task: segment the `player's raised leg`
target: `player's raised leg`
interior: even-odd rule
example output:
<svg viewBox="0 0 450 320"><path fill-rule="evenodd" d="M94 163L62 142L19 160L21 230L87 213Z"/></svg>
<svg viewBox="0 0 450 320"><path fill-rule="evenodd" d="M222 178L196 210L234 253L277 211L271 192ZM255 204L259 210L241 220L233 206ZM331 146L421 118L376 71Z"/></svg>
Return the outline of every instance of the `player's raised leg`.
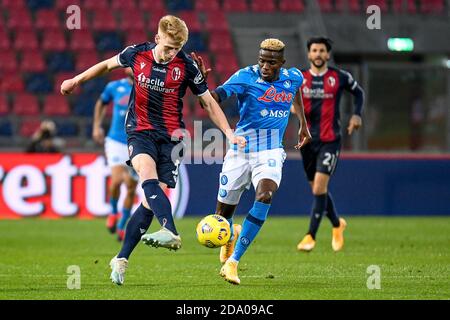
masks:
<svg viewBox="0 0 450 320"><path fill-rule="evenodd" d="M156 247L162 247L175 250L179 249L181 246L181 239L176 229L172 214L172 210L170 202L164 191L167 186L163 183L161 188L157 173L156 164L152 157L148 154L141 153L133 157L132 160L133 166L139 175L145 195L145 198L158 220L162 228L157 232L143 235L141 239L145 244Z"/></svg>
<svg viewBox="0 0 450 320"><path fill-rule="evenodd" d="M237 273L238 264L241 258L257 235L266 220L272 201L273 195L278 188L278 185L274 181L267 179L260 180L256 189L256 196L254 204L252 208L243 223L241 232L238 239L233 253L229 259L225 263L220 272L221 275L229 282L233 284L240 284L240 280Z"/></svg>

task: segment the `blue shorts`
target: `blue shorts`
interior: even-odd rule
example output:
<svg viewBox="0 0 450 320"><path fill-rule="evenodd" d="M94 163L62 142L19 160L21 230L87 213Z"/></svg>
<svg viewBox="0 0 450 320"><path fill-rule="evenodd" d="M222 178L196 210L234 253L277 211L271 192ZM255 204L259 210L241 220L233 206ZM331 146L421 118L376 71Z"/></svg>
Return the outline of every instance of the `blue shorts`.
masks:
<svg viewBox="0 0 450 320"><path fill-rule="evenodd" d="M153 130L143 130L129 133L127 138L129 158L128 165L131 166L131 159L138 154L146 154L150 155L156 164L158 179L161 182L165 183L170 188L175 188L178 176L178 169L184 154L184 143L181 141L171 141L170 137L161 134Z"/></svg>
<svg viewBox="0 0 450 320"><path fill-rule="evenodd" d="M313 141L307 144L303 147L300 150L302 156L303 164L304 169L308 179L308 181L313 181L315 176L315 172L320 172L331 176L334 172L336 168L338 160L341 147L340 139L332 142L327 142Z"/></svg>

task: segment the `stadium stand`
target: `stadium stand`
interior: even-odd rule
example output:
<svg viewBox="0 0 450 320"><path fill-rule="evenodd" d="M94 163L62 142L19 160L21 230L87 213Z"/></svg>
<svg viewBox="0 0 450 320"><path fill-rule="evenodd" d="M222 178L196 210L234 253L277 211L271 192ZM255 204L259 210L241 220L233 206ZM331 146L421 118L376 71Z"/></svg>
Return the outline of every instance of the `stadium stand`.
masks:
<svg viewBox="0 0 450 320"><path fill-rule="evenodd" d="M159 18L168 13L176 14L186 21L190 30L190 38L184 50L200 52L207 66L214 68L208 80L210 88L214 88L247 62L236 47L242 45L237 41L240 31L232 22L235 17L246 20L246 15L261 15L265 17L280 12L289 16L296 15L303 17L310 5L310 1L298 0L156 0L149 1L91 0L0 0L0 101L0 115L5 118L0 125L0 135L22 135L26 130L22 117L30 119L48 116L57 118L71 115L75 118L68 126L67 136L84 136L95 102L107 81L122 78L124 74L114 71L110 76L77 89L77 95L66 98L59 95L59 88L62 81L82 71L105 58L112 56L128 45L153 40ZM440 0L317 0L321 14L365 14L365 7L372 4L378 5L383 13L395 15L420 15L442 16L448 15L448 1ZM77 5L83 8L82 30L67 30L65 23L66 11L69 5ZM206 114L198 105L190 93L186 98L186 124L196 117L205 118ZM267 35L267 31L262 31L258 37ZM31 105L21 106L24 102Z"/></svg>

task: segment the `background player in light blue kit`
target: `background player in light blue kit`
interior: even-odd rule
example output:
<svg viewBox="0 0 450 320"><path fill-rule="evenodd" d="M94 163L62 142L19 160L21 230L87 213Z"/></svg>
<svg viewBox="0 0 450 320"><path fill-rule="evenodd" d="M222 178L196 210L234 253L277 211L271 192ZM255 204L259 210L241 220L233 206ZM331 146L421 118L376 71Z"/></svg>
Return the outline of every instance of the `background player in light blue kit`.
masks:
<svg viewBox="0 0 450 320"><path fill-rule="evenodd" d="M248 144L244 150L232 146L226 154L220 176L218 198L216 213L226 218L233 230L232 238L226 245L221 248L220 261L224 264L220 272L227 282L239 285L240 281L237 272L238 262L258 233L265 221L270 208L273 196L280 184L282 175L282 168L286 155L283 148L282 141L289 118L291 105L294 105L295 112L301 124L297 149L309 141L311 137L306 124L300 90L303 80L301 72L297 68L286 69L281 67L285 63L284 54L284 43L277 39L265 39L260 46L258 64L241 69L234 74L229 80L212 92L213 97L220 102L236 94L238 99L238 106L240 117L235 134L246 138ZM232 217L242 194L252 183L256 191L256 196L254 204L243 223L242 227L233 225ZM200 62L203 71L205 71L204 65Z"/></svg>
<svg viewBox="0 0 450 320"><path fill-rule="evenodd" d="M108 216L106 224L109 231L113 233L117 231L118 238L121 242L124 237L126 223L130 216L131 209L134 201L138 177L132 168L125 164L128 159L127 142L127 138L125 130L125 119L128 108L128 103L133 83L132 72L130 68L126 68L127 77L119 80L110 82L103 91L95 106L93 126L93 138L96 142L105 146L105 153L108 165L111 170L111 179L109 188L112 211ZM106 139L102 125L107 105L113 101L113 111L111 124ZM120 195L120 189L123 182L126 185L127 191L123 206L121 217L119 221L118 206L118 202Z"/></svg>

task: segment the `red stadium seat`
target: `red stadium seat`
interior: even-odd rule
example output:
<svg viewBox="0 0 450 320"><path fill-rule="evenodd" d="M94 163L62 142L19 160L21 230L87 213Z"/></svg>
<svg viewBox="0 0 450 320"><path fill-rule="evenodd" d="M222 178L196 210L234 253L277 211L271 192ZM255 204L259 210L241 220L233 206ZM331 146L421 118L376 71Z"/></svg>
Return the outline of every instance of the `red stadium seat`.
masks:
<svg viewBox="0 0 450 320"><path fill-rule="evenodd" d="M126 1L120 0L113 0L111 1L111 5L110 7L114 10L123 10L132 9L136 9L136 5L134 1L129 1L131 0Z"/></svg>
<svg viewBox="0 0 450 320"><path fill-rule="evenodd" d="M24 9L18 9L10 10L9 13L9 17L7 25L9 29L16 30L29 30L33 28L33 21L32 21L30 13L27 8L22 8Z"/></svg>
<svg viewBox="0 0 450 320"><path fill-rule="evenodd" d="M86 51L80 51L76 56L76 70L81 71L83 71L99 62L99 60L96 52L92 51L84 52Z"/></svg>
<svg viewBox="0 0 450 320"><path fill-rule="evenodd" d="M11 48L11 42L8 33L4 30L6 29L1 29L0 32L0 50L7 50ZM0 28L2 27L1 25Z"/></svg>
<svg viewBox="0 0 450 320"><path fill-rule="evenodd" d="M8 115L10 110L8 100L6 95L4 94L0 94L0 114L1 116Z"/></svg>
<svg viewBox="0 0 450 320"><path fill-rule="evenodd" d="M224 11L227 12L246 12L248 11L248 7L246 1L236 0L224 0L222 6Z"/></svg>
<svg viewBox="0 0 450 320"><path fill-rule="evenodd" d="M66 116L70 115L70 108L68 103L65 97L60 94L54 94L50 95L47 95L44 100L44 103L43 114L47 116Z"/></svg>
<svg viewBox="0 0 450 320"><path fill-rule="evenodd" d="M251 8L253 12L264 13L268 13L275 12L276 10L276 8L274 0L252 0L251 3Z"/></svg>
<svg viewBox="0 0 450 320"><path fill-rule="evenodd" d="M18 65L17 66L16 54L12 51L0 51L0 71L5 71L7 72L16 70Z"/></svg>
<svg viewBox="0 0 450 320"><path fill-rule="evenodd" d="M59 1L55 1L55 8L61 11L62 11L66 12L68 7L72 5L76 5L81 8L80 9L84 7L81 3L81 0L57 0Z"/></svg>
<svg viewBox="0 0 450 320"><path fill-rule="evenodd" d="M365 0L365 3L364 8L366 8L371 5L375 5L379 7L382 13L385 13L389 11L387 0Z"/></svg>
<svg viewBox="0 0 450 320"><path fill-rule="evenodd" d="M207 13L207 18L204 25L205 29L210 32L221 31L228 31L229 29L229 25L224 13L221 11L211 11Z"/></svg>
<svg viewBox="0 0 450 320"><path fill-rule="evenodd" d="M215 70L216 73L229 76L235 72L239 69L239 65L235 55L233 55L220 53L215 55L215 62L214 66Z"/></svg>
<svg viewBox="0 0 450 320"><path fill-rule="evenodd" d="M220 10L220 6L218 0L196 0L195 3L195 11L200 12L205 12L216 11Z"/></svg>
<svg viewBox="0 0 450 320"><path fill-rule="evenodd" d="M22 119L19 129L19 135L23 137L31 137L41 125L41 121L36 118L32 118L34 119Z"/></svg>
<svg viewBox="0 0 450 320"><path fill-rule="evenodd" d="M77 31L70 32L71 37L70 42L70 49L75 51L84 50L95 50L95 45L93 37L91 32L90 31L80 30L75 30Z"/></svg>
<svg viewBox="0 0 450 320"><path fill-rule="evenodd" d="M420 12L426 14L443 14L444 12L444 0L421 0L420 3Z"/></svg>
<svg viewBox="0 0 450 320"><path fill-rule="evenodd" d="M107 11L102 10L100 11L96 11L93 15L92 25L91 25L93 30L98 31L114 31L119 28L118 27L115 18L109 10Z"/></svg>
<svg viewBox="0 0 450 320"><path fill-rule="evenodd" d="M280 0L279 5L279 9L281 12L300 13L304 11L305 7L303 0Z"/></svg>
<svg viewBox="0 0 450 320"><path fill-rule="evenodd" d="M120 11L120 29L126 33L131 32L135 30L142 30L146 27L145 26L144 20L142 16L142 12L137 9L124 9Z"/></svg>
<svg viewBox="0 0 450 320"><path fill-rule="evenodd" d="M165 8L164 0L142 0L138 1L138 6L141 10L142 11L151 12L151 13L159 11L159 12L164 11L166 11L166 6Z"/></svg>
<svg viewBox="0 0 450 320"><path fill-rule="evenodd" d="M361 11L361 7L359 1L360 0L347 0L348 2L348 8L350 12L351 13L355 14L359 14Z"/></svg>
<svg viewBox="0 0 450 320"><path fill-rule="evenodd" d="M318 1L321 11L326 13L333 12L334 10L333 1L331 0L320 0Z"/></svg>
<svg viewBox="0 0 450 320"><path fill-rule="evenodd" d="M22 94L16 95L13 104L12 109L12 113L16 115L25 116L36 116L40 114L39 105L36 96L30 94L24 93Z"/></svg>
<svg viewBox="0 0 450 320"><path fill-rule="evenodd" d="M33 50L38 49L38 41L36 35L33 30L27 30L29 31L21 30L17 31L15 35L14 48L20 50Z"/></svg>
<svg viewBox="0 0 450 320"><path fill-rule="evenodd" d="M25 0L4 0L0 1L0 6L7 9L19 9L26 8L26 5Z"/></svg>
<svg viewBox="0 0 450 320"><path fill-rule="evenodd" d="M202 32L203 30L199 20L198 14L194 11L181 11L177 13L178 18L179 17L185 21L189 29L189 32Z"/></svg>
<svg viewBox="0 0 450 320"><path fill-rule="evenodd" d="M22 52L22 57L20 65L20 71L23 72L41 72L45 71L46 67L46 64L40 51L36 50L35 52L34 50L28 51L29 50Z"/></svg>
<svg viewBox="0 0 450 320"><path fill-rule="evenodd" d="M0 77L0 92L3 93L22 93L24 90L24 84L23 80L17 70L13 70L15 71L3 72L2 77Z"/></svg>
<svg viewBox="0 0 450 320"><path fill-rule="evenodd" d="M67 49L67 45L65 37L63 32L59 29L51 29L53 30L48 30L43 33L43 40L41 46L42 50L55 51L63 51Z"/></svg>
<svg viewBox="0 0 450 320"><path fill-rule="evenodd" d="M148 41L154 41L153 38L150 39L146 32L145 32L143 28L142 30L134 30L126 34L125 44L123 45L128 46L133 44L137 44L142 43ZM151 36L153 37L154 35Z"/></svg>
<svg viewBox="0 0 450 320"><path fill-rule="evenodd" d="M83 3L82 8L91 11L109 11L109 4L108 0L85 0Z"/></svg>
<svg viewBox="0 0 450 320"><path fill-rule="evenodd" d="M35 27L38 29L60 29L62 25L58 17L57 11L56 11L52 9L42 9L36 12L35 21Z"/></svg>
<svg viewBox="0 0 450 320"><path fill-rule="evenodd" d="M233 43L229 32L227 31L221 32L215 32L210 34L209 41L209 50L215 53L228 52L232 52L233 50Z"/></svg>

